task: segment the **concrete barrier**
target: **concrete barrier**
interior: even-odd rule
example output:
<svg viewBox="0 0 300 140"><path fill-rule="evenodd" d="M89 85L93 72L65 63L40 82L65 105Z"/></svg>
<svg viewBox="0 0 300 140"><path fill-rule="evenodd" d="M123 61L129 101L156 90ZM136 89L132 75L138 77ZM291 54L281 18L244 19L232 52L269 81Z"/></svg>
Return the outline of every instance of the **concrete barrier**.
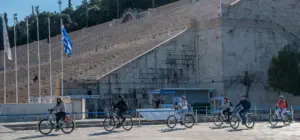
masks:
<svg viewBox="0 0 300 140"><path fill-rule="evenodd" d="M22 122L35 121L39 120L44 117L46 117L48 113L48 109L52 108L56 105L54 104L1 104L0 112L0 122ZM65 104L66 108L66 111L70 113L76 110L77 109L73 108L73 104Z"/></svg>

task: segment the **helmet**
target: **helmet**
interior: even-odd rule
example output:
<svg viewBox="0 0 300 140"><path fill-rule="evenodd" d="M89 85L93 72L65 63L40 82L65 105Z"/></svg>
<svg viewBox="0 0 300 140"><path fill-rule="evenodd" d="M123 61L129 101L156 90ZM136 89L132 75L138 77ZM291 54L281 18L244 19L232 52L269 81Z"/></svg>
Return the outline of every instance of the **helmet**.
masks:
<svg viewBox="0 0 300 140"><path fill-rule="evenodd" d="M279 98L283 98L283 95L280 95Z"/></svg>
<svg viewBox="0 0 300 140"><path fill-rule="evenodd" d="M186 99L185 95L184 97L183 95L182 98Z"/></svg>

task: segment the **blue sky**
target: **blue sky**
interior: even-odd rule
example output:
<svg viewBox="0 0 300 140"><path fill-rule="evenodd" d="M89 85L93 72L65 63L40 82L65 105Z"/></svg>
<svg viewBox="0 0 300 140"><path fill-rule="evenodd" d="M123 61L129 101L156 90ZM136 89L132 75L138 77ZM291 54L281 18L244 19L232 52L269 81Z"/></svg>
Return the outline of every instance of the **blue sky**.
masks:
<svg viewBox="0 0 300 140"><path fill-rule="evenodd" d="M18 19L20 20L24 20L25 17L31 14L31 5L38 6L39 6L39 10L40 12L45 11L52 11L50 12L57 11L58 13L59 9L59 6L57 2L59 0L0 0L0 13L2 13L6 12L8 15L8 23L10 26L13 25L13 14L16 13L18 14ZM74 8L77 6L81 4L82 0L72 0L72 3ZM66 8L68 4L68 0L62 0L62 9Z"/></svg>

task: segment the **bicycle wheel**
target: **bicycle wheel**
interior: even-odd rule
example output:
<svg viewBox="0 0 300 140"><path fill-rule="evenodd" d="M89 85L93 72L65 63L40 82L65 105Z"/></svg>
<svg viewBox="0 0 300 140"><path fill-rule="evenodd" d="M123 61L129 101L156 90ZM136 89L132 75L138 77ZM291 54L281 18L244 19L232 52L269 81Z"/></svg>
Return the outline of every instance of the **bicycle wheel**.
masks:
<svg viewBox="0 0 300 140"><path fill-rule="evenodd" d="M47 135L52 132L53 128L53 123L47 119L44 119L40 121L38 126L39 132L45 135Z"/></svg>
<svg viewBox="0 0 300 140"><path fill-rule="evenodd" d="M276 126L278 122L278 118L276 114L277 113L272 113L269 117L269 122L272 126Z"/></svg>
<svg viewBox="0 0 300 140"><path fill-rule="evenodd" d="M291 123L292 119L292 117L288 114L286 113L284 116L283 122L285 125L289 125Z"/></svg>
<svg viewBox="0 0 300 140"><path fill-rule="evenodd" d="M127 131L131 130L133 126L133 123L132 118L133 117L127 116L126 115L125 120L122 125L123 128Z"/></svg>
<svg viewBox="0 0 300 140"><path fill-rule="evenodd" d="M248 128L253 128L255 124L255 117L254 117L250 115L248 115L248 118L247 116L245 126Z"/></svg>
<svg viewBox="0 0 300 140"><path fill-rule="evenodd" d="M222 126L222 125L224 121L224 120L221 114L220 113L216 114L213 118L213 123L217 126L219 127Z"/></svg>
<svg viewBox="0 0 300 140"><path fill-rule="evenodd" d="M64 120L61 126L61 130L66 134L69 134L74 130L75 126L75 124L73 120L69 122L66 122Z"/></svg>
<svg viewBox="0 0 300 140"><path fill-rule="evenodd" d="M170 115L167 119L167 126L170 128L174 128L176 126L177 120L175 116L174 115Z"/></svg>
<svg viewBox="0 0 300 140"><path fill-rule="evenodd" d="M233 115L230 119L229 125L230 123L231 128L236 129L239 127L239 122L240 124L239 119L237 115Z"/></svg>
<svg viewBox="0 0 300 140"><path fill-rule="evenodd" d="M114 117L111 116L106 118L105 119L103 123L103 126L106 131L110 131L114 130L115 126L116 128L116 123Z"/></svg>
<svg viewBox="0 0 300 140"><path fill-rule="evenodd" d="M190 128L192 128L195 122L194 119L195 118L191 115L186 115L184 118L184 123L185 127Z"/></svg>

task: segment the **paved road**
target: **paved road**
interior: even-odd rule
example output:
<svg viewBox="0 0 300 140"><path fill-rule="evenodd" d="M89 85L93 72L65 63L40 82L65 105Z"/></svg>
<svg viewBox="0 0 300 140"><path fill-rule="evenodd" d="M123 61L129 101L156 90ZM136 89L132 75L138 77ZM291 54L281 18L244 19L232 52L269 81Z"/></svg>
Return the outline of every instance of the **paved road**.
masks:
<svg viewBox="0 0 300 140"><path fill-rule="evenodd" d="M284 127L272 128L266 123L257 123L254 129L247 129L242 125L239 130L234 131L229 127L216 128L212 123L202 123L197 125L196 125L191 129L185 129L184 127L178 126L174 129L170 129L163 125L154 125L148 126L134 127L131 131L127 132L122 129L118 129L112 132L107 132L102 128L81 128L74 130L73 134L66 135L61 132L54 132L48 136L42 136L39 132L33 131L16 131L12 132L0 127L0 140L14 140L19 139L42 140L107 140L171 140L230 140L272 140L295 140L300 139L300 123L294 123L289 126Z"/></svg>

